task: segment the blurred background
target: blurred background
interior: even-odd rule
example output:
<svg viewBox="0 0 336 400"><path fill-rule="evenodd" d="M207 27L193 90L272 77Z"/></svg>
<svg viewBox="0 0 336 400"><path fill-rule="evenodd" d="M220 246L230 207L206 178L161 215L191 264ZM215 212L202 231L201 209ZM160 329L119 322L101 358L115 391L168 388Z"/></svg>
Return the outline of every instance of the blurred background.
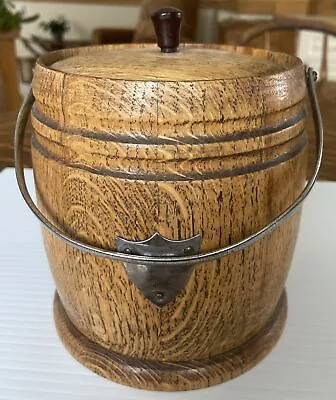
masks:
<svg viewBox="0 0 336 400"><path fill-rule="evenodd" d="M155 42L155 37L149 16L154 9L164 5L176 6L184 11L184 20L182 30L182 41L195 42L231 44L244 44L298 55L308 64L320 72L319 96L323 111L327 132L332 132L326 142L331 153L331 160L324 161L329 164L328 171L322 176L332 180L336 175L336 144L332 112L335 101L336 77L336 41L334 37L336 30L336 0L174 0L140 1L90 0L16 1L0 0L0 168L12 164L12 145L13 129L17 112L23 96L27 93L32 78L33 68L37 57L47 51L56 49L102 43ZM27 165L29 165L29 144L27 144Z"/></svg>

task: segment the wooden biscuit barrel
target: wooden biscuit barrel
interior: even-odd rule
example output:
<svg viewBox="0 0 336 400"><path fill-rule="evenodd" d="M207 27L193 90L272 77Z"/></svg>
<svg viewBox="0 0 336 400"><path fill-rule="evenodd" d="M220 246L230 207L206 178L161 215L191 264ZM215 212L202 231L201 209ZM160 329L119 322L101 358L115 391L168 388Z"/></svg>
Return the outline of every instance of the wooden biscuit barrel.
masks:
<svg viewBox="0 0 336 400"><path fill-rule="evenodd" d="M184 45L179 48L161 52L155 45L118 45L59 51L41 56L35 69L31 98L33 128L32 151L37 197L42 221L50 230L43 228L44 243L57 289L54 306L56 326L63 343L80 362L100 375L119 383L150 390L189 390L221 383L241 374L259 362L273 347L281 335L287 308L284 286L292 259L300 221L300 197L309 193L313 183L304 190L306 179L307 136L305 130L306 79L304 66L299 58L256 49L214 45ZM278 219L287 211L286 220Z"/></svg>

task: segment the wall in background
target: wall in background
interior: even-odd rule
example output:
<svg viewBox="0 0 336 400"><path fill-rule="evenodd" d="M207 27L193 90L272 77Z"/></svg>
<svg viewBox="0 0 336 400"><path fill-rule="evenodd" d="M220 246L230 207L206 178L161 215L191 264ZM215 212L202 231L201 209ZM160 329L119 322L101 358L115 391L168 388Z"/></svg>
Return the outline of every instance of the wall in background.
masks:
<svg viewBox="0 0 336 400"><path fill-rule="evenodd" d="M90 39L93 29L100 27L110 27L131 28L136 26L138 19L140 10L139 6L125 5L111 5L70 3L26 2L14 1L15 5L20 9L25 9L28 15L39 13L41 18L34 23L23 25L22 32L22 36L28 38L33 34L43 36L47 35L39 27L40 21L46 21L61 15L66 16L70 23L71 27L71 31L67 33L67 39ZM215 36L215 26L214 22L217 18L217 11L209 9L201 9L199 17L199 27L198 36L200 41L211 42ZM30 54L18 41L17 50L19 56L25 56Z"/></svg>
<svg viewBox="0 0 336 400"><path fill-rule="evenodd" d="M320 72L321 62L322 61L321 57L323 49L323 43L324 35L320 33L308 31L305 31L301 36L298 44L297 55L304 60L306 64L313 67L316 71ZM329 37L328 44L328 79L336 81L336 38Z"/></svg>
<svg viewBox="0 0 336 400"><path fill-rule="evenodd" d="M55 3L25 2L15 1L16 7L25 9L29 15L36 13L40 14L40 20L31 24L24 24L22 31L22 36L29 37L33 34L41 35L42 36L46 35L39 27L39 22L45 20L62 15L66 16L71 25L71 30L67 35L67 39L90 39L93 29L97 27L123 27L130 28L135 27L138 20L140 10L139 6L125 5L110 5L70 3ZM207 42L212 42L216 36L216 21L226 18L230 14L224 11L218 11L211 9L202 9L199 14L198 35L198 41ZM306 63L311 65L319 69L321 49L322 49L322 36L318 34L310 33L304 34L299 42L298 55L302 57ZM330 67L329 71L332 78L336 79L336 49L336 40L334 39L329 42L331 54L329 63ZM19 43L17 45L17 52L20 57L29 55L26 49Z"/></svg>
<svg viewBox="0 0 336 400"><path fill-rule="evenodd" d="M65 16L70 21L71 29L67 34L67 39L91 39L92 30L97 27L122 27L131 28L135 26L137 22L139 14L139 6L102 5L73 3L75 4L53 3L25 2L15 1L16 7L26 10L27 15L38 13L40 14L40 19L34 23L24 24L21 32L22 36L28 38L33 34L43 36L48 35L39 28L40 21L46 21L61 15ZM18 42L17 51L19 56L28 55L27 51Z"/></svg>

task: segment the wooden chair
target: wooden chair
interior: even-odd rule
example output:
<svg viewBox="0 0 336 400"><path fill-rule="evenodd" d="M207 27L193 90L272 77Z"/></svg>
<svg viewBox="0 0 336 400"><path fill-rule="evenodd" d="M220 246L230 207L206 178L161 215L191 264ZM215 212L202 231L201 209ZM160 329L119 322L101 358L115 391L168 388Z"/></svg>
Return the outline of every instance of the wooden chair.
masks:
<svg viewBox="0 0 336 400"><path fill-rule="evenodd" d="M336 82L328 81L327 65L328 63L328 37L332 36L336 37L336 27L330 25L312 18L279 18L271 21L256 25L244 32L236 44L239 45L247 45L253 40L263 35L268 32L279 31L293 31L298 32L302 30L307 30L320 32L324 34L321 69L317 86L317 92L323 118L325 133L325 141L324 156L319 176L319 179L336 181L336 120L335 116L336 102ZM309 167L311 168L315 160L314 135L314 126L311 113L310 111L307 123L307 129L310 141L309 158ZM267 45L263 47L270 48Z"/></svg>
<svg viewBox="0 0 336 400"><path fill-rule="evenodd" d="M15 50L15 40L18 36L18 32L0 33L0 78L1 82L0 89L1 90L0 97L0 112L7 111L18 111L21 101L19 90L17 70L17 64Z"/></svg>
<svg viewBox="0 0 336 400"><path fill-rule="evenodd" d="M134 29L120 28L110 28L100 27L102 28L97 28L93 31L92 36L92 44L113 44L132 43L134 34Z"/></svg>
<svg viewBox="0 0 336 400"><path fill-rule="evenodd" d="M233 18L225 20L219 23L217 35L217 42L227 44L236 44L245 32L249 30L253 27L265 23L265 19L261 15L256 17L247 19ZM294 54L296 50L296 36L295 32L285 31L280 31L268 32L268 31L263 34L253 39L249 42L249 47L264 48L270 48L274 51L283 52L289 54Z"/></svg>

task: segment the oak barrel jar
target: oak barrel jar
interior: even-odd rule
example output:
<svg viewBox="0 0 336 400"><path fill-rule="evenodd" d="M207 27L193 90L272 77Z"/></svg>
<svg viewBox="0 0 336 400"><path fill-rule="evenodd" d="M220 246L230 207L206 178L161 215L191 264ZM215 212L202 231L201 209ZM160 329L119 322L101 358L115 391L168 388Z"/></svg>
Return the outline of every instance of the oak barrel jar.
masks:
<svg viewBox="0 0 336 400"><path fill-rule="evenodd" d="M29 206L44 224L43 235L50 265L57 289L54 306L54 315L59 336L73 356L96 373L119 383L150 390L189 390L218 384L241 374L255 365L271 350L279 338L285 322L287 306L284 286L292 258L299 226L301 202L309 193L315 181L321 154L312 178L305 187L307 138L305 126L306 73L322 147L322 128L313 88L313 72L305 70L301 60L295 57L257 49L215 45L177 45L180 14L177 10L163 9L153 15L162 52L154 45L126 45L93 47L59 51L42 56L36 65L31 94L20 112L16 136L17 175L21 190ZM39 210L26 192L20 158L23 124L28 117L30 105L34 133L32 141L33 166Z"/></svg>

